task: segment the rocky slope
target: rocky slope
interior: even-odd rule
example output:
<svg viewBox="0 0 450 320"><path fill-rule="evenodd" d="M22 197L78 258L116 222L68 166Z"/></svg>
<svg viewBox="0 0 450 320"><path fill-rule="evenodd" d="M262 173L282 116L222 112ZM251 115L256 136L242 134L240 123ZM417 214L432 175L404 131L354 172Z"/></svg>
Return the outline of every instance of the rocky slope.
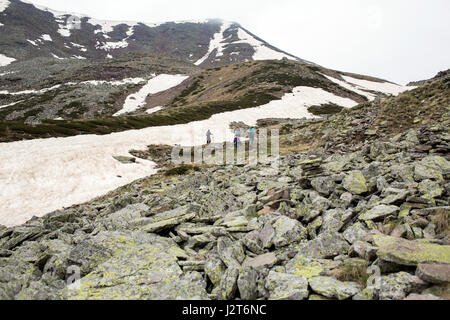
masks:
<svg viewBox="0 0 450 320"><path fill-rule="evenodd" d="M280 165L277 171L269 163L256 166L206 166L173 170L143 179L89 203L54 212L42 218L35 218L21 226L0 229L0 299L263 299L356 300L449 299L450 241L449 217L450 176L449 147L449 81L441 80L391 98L366 103L320 120L274 120L265 124L282 128Z"/></svg>
<svg viewBox="0 0 450 320"><path fill-rule="evenodd" d="M44 57L58 59L100 59L117 57L130 52L144 52L152 54L162 54L177 57L185 61L206 67L218 66L251 60L279 59L286 58L300 61L300 59L277 49L246 30L238 24L216 20L155 23L108 21L99 20L80 14L59 12L17 0L0 0L0 54L13 60L22 61L38 57ZM6 59L0 59L1 65L12 62Z"/></svg>

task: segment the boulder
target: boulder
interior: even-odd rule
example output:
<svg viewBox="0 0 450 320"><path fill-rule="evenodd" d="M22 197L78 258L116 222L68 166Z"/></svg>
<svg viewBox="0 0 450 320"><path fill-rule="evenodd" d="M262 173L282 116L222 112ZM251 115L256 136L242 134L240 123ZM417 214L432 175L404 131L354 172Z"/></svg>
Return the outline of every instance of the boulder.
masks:
<svg viewBox="0 0 450 320"><path fill-rule="evenodd" d="M419 264L416 271L416 275L423 280L427 282L435 284L439 284L450 283L450 264Z"/></svg>
<svg viewBox="0 0 450 320"><path fill-rule="evenodd" d="M398 214L399 210L400 210L397 206L379 205L365 212L358 217L359 219L364 221L367 220L372 220L376 221L383 220L385 217Z"/></svg>
<svg viewBox="0 0 450 320"><path fill-rule="evenodd" d="M326 176L322 177L318 177L311 180L311 184L314 189L318 192L323 195L328 196L336 189L336 184L334 180L329 176Z"/></svg>
<svg viewBox="0 0 450 320"><path fill-rule="evenodd" d="M212 257L208 259L205 265L204 269L205 273L211 281L216 288L219 285L226 270L226 266L225 265L219 257L218 256L216 257Z"/></svg>
<svg viewBox="0 0 450 320"><path fill-rule="evenodd" d="M144 217L147 212L151 209L147 205L140 203L129 205L122 209L107 216L105 219L101 220L101 224L103 225L106 230L114 231L117 230L125 230L131 228L135 225L133 221Z"/></svg>
<svg viewBox="0 0 450 320"><path fill-rule="evenodd" d="M327 260L317 259L308 258L298 253L294 258L288 261L285 267L286 273L302 276L308 279L319 276L324 275L331 270L337 267L340 263L336 261L331 260Z"/></svg>
<svg viewBox="0 0 450 320"><path fill-rule="evenodd" d="M280 248L305 239L307 238L307 230L299 221L283 216L276 220L276 221L273 225L274 231L275 229L275 234L271 241L276 248Z"/></svg>
<svg viewBox="0 0 450 320"><path fill-rule="evenodd" d="M314 277L309 280L309 284L313 291L323 296L330 298L334 298L340 300L344 300L352 297L359 293L362 289L360 285L356 283L352 282L342 282L330 277L318 276L320 277Z"/></svg>
<svg viewBox="0 0 450 320"><path fill-rule="evenodd" d="M416 241L411 241L399 238L381 235L375 235L373 238L374 243L378 248L378 255L381 259L401 265L412 266L416 266L419 264L427 263L450 264L450 246L439 245L437 244L432 244Z"/></svg>
<svg viewBox="0 0 450 320"><path fill-rule="evenodd" d="M69 287L68 297L72 300L141 300L208 299L204 281L199 273L183 274L178 264L177 252L181 250L172 240L154 235L143 233L116 233L105 234L98 246L103 242L103 249L109 249L109 254L89 256L85 255L86 262L90 260L91 272ZM104 246L109 243L109 248Z"/></svg>
<svg viewBox="0 0 450 320"><path fill-rule="evenodd" d="M268 276L266 280L265 287L270 293L269 300L303 300L307 299L309 294L308 287L308 282L306 278L302 276L298 276L290 274L282 273L271 271Z"/></svg>
<svg viewBox="0 0 450 320"><path fill-rule="evenodd" d="M230 300L234 298L238 287L238 283L237 283L239 275L239 269L234 267L229 267L225 272L221 280L220 285L213 290L212 296L220 300Z"/></svg>
<svg viewBox="0 0 450 320"><path fill-rule="evenodd" d="M346 229L343 234L344 238L351 244L353 244L357 241L365 241L368 234L368 230L359 222L357 222Z"/></svg>
<svg viewBox="0 0 450 320"><path fill-rule="evenodd" d="M244 300L256 300L258 295L257 283L258 279L258 274L253 268L249 267L244 267L242 271L240 272L237 283L241 299Z"/></svg>
<svg viewBox="0 0 450 320"><path fill-rule="evenodd" d="M351 171L351 172L347 174L343 181L343 186L346 190L355 194L362 194L367 192L368 190L367 183L365 178L361 171Z"/></svg>
<svg viewBox="0 0 450 320"><path fill-rule="evenodd" d="M386 276L382 276L380 280L379 297L380 300L401 300L405 299L408 294L421 292L422 290L426 288L427 284L417 277L410 274L406 272L400 272L398 273L390 274Z"/></svg>
<svg viewBox="0 0 450 320"><path fill-rule="evenodd" d="M256 257L246 260L243 266L246 267L251 267L256 269L259 268L270 268L274 266L277 262L276 254L272 253L265 253L267 254L260 255Z"/></svg>
<svg viewBox="0 0 450 320"><path fill-rule="evenodd" d="M340 255L348 253L350 249L350 245L348 243L340 233L334 232L327 232L321 234L315 239L301 245L300 246L298 253L303 255L309 258L328 259L333 258Z"/></svg>

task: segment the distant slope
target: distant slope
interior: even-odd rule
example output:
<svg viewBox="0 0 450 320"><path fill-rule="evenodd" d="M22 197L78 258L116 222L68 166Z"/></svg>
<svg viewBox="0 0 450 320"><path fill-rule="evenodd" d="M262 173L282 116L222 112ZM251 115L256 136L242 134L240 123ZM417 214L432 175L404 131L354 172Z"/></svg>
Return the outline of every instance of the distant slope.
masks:
<svg viewBox="0 0 450 320"><path fill-rule="evenodd" d="M204 67L219 66L251 60L279 59L286 58L296 60L300 59L277 49L251 33L236 23L214 20L155 23L98 20L84 15L60 12L17 0L1 0L0 25L0 55L0 66L16 61L21 61L39 57L82 59L100 59L116 57L129 52L141 52L170 55Z"/></svg>
<svg viewBox="0 0 450 320"><path fill-rule="evenodd" d="M104 134L148 127L182 124L207 119L216 114L264 106L275 100L300 99L297 107L295 103L287 109L285 104L279 109L270 109L271 113L260 113L263 118L323 115L339 111L343 108L374 99L378 96L394 95L408 89L379 79L355 75L351 77L337 71L295 61L269 61L249 62L204 70L181 65L174 66L159 64L160 69L155 73L155 65L144 65L147 58L137 60L147 71L139 74L129 65L125 68L128 62L112 60L108 63L95 65L102 70L122 70L122 78L104 82L97 79L82 82L80 77L72 85L63 80L62 86L51 87L37 92L14 94L7 92L0 96L3 106L0 110L0 117L4 120L0 124L0 141L11 141L37 138L71 136L81 134ZM153 93L147 96L140 93L146 91L145 86L151 84L157 74L170 74L179 79L184 75L189 76L182 83L164 91L151 89L146 93ZM130 99L143 99L131 109L123 107ZM302 108L300 113L298 108L312 107L311 111ZM255 113L253 120L262 119ZM102 94L108 96L100 99ZM154 83L158 87L165 87Z"/></svg>

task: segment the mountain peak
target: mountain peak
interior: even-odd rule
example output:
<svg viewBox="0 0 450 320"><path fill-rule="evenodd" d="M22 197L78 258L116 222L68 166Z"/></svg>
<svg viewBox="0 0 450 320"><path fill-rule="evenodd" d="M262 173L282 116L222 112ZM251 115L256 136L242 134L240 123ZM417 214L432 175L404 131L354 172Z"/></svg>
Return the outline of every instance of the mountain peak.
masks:
<svg viewBox="0 0 450 320"><path fill-rule="evenodd" d="M304 61L271 45L244 28L239 23L217 19L190 20L153 23L133 21L115 21L96 19L84 14L62 12L39 6L26 1L12 0L1 0L0 31L2 38L2 54L10 60L3 59L3 66L9 61L22 61L37 57L84 59L101 59L117 57L130 52L143 52L175 56L196 65L208 68L255 60L277 60L286 59ZM30 26L40 26L35 28Z"/></svg>

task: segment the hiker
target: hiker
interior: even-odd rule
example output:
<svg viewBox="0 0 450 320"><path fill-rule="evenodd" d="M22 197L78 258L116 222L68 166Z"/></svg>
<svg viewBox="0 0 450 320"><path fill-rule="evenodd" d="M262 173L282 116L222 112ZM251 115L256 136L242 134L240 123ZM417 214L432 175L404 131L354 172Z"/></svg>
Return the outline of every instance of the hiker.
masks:
<svg viewBox="0 0 450 320"><path fill-rule="evenodd" d="M207 144L211 144L212 140L211 141L211 136L213 135L209 129L208 130L206 134L207 140Z"/></svg>
<svg viewBox="0 0 450 320"><path fill-rule="evenodd" d="M254 143L255 135L255 127L253 126L251 126L249 130L249 144L251 147Z"/></svg>
<svg viewBox="0 0 450 320"><path fill-rule="evenodd" d="M241 132L239 128L238 127L235 131L235 135L234 142L235 147L238 147L239 143L240 145Z"/></svg>

